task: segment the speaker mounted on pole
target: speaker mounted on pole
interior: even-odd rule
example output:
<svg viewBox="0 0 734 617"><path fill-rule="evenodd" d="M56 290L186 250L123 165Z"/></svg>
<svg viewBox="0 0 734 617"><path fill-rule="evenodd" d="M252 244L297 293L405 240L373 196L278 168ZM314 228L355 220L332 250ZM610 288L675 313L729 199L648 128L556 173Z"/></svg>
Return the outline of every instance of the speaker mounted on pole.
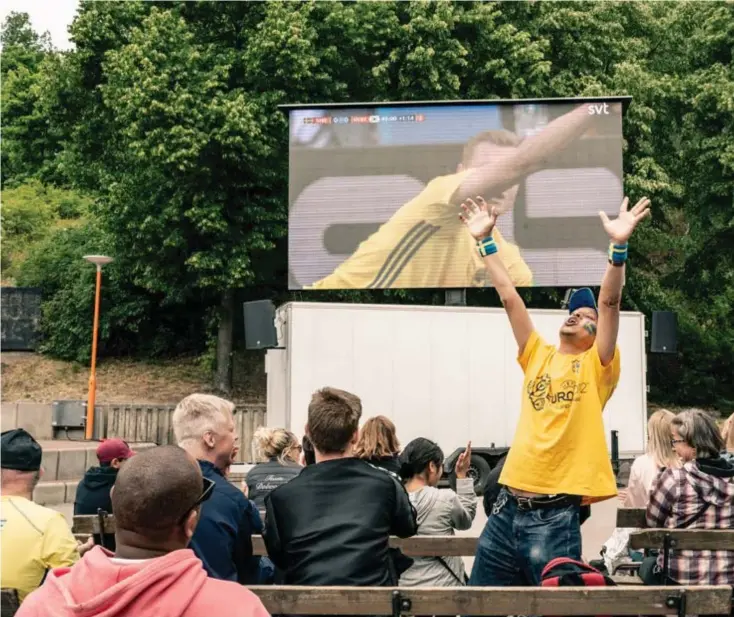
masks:
<svg viewBox="0 0 734 617"><path fill-rule="evenodd" d="M278 347L277 333L275 325L275 307L272 301L268 300L249 301L243 304L244 314L245 348L248 350L257 350Z"/></svg>

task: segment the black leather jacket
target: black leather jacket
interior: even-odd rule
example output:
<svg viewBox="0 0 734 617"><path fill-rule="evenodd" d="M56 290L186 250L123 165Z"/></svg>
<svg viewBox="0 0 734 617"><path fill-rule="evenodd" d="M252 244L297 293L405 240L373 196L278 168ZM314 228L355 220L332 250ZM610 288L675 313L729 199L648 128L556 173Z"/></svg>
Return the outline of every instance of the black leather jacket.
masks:
<svg viewBox="0 0 734 617"><path fill-rule="evenodd" d="M397 584L389 553L389 536L410 537L417 532L415 513L405 489L392 475L359 459L345 458L323 462L304 468L298 476L270 493L265 499L266 508L265 541L270 559L283 571L285 584L319 586L387 586Z"/></svg>
<svg viewBox="0 0 734 617"><path fill-rule="evenodd" d="M264 504L265 498L271 491L296 477L303 468L295 464L282 464L276 459L271 459L270 461L256 464L248 473L246 478L249 499L253 501L260 510L264 510Z"/></svg>

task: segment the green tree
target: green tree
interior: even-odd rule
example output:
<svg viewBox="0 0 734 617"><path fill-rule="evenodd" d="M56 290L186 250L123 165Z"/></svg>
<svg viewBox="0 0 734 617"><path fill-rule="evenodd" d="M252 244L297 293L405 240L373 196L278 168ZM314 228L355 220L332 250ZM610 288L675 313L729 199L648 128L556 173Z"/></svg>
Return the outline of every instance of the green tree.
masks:
<svg viewBox="0 0 734 617"><path fill-rule="evenodd" d="M115 304L137 316L139 333L160 319L149 303L159 302L174 315L184 306L194 307L200 324L216 309L218 386L227 390L235 299L266 292L284 301L286 276L287 124L278 104L394 100L506 98L626 94L634 98L624 120L626 193L653 198L655 218L636 234L624 307L646 311L669 309L680 314L680 354L675 361L653 357L649 366L655 399L700 404L734 401L734 389L725 367L734 353L732 218L734 4L726 3L665 2L543 3L363 2L237 3L134 2L84 3L70 31L77 49L65 54L49 53L18 17L11 28L14 53L3 92L4 132L3 178L34 176L79 187L96 195L92 223L115 255L121 278L113 280L143 304L129 304L120 295ZM440 291L363 292L319 294L319 300L442 303ZM558 306L559 290L535 289L523 292L532 306ZM144 349L143 338L126 325L118 331L130 349ZM497 304L493 290L472 290L469 303ZM115 318L126 324L124 310Z"/></svg>
<svg viewBox="0 0 734 617"><path fill-rule="evenodd" d="M39 77L44 58L51 53L48 35L40 36L33 30L27 13L11 12L3 23L0 39L3 48L0 75L3 83L1 99L3 122L2 181L3 187L8 180L21 181L41 168L47 154L47 141L45 137L45 119L35 107L39 94Z"/></svg>
<svg viewBox="0 0 734 617"><path fill-rule="evenodd" d="M3 191L2 224L2 261L0 265L5 279L12 278L29 250L57 227L67 227L75 224L80 217L88 210L90 203L88 198L72 190L57 188L43 185L36 179Z"/></svg>

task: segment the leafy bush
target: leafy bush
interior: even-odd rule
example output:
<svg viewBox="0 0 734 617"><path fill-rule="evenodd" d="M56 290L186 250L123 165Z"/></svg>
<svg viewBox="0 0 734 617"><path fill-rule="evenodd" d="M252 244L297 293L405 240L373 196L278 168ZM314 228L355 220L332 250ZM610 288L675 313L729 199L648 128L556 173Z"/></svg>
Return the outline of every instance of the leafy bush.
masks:
<svg viewBox="0 0 734 617"><path fill-rule="evenodd" d="M46 186L36 180L32 180L13 188L7 188L3 191L1 267L6 278L14 276L30 247L44 238L57 226L67 226L84 215L91 201L86 197L72 190Z"/></svg>

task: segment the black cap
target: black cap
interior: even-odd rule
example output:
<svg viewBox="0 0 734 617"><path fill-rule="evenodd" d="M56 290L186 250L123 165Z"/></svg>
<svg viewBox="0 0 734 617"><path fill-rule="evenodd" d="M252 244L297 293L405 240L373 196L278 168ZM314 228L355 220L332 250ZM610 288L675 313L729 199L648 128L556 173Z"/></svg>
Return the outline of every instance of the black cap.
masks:
<svg viewBox="0 0 734 617"><path fill-rule="evenodd" d="M21 428L18 428L2 432L0 436L0 467L4 469L11 469L21 471L37 471L41 468L42 454L42 449L40 445L28 432Z"/></svg>

